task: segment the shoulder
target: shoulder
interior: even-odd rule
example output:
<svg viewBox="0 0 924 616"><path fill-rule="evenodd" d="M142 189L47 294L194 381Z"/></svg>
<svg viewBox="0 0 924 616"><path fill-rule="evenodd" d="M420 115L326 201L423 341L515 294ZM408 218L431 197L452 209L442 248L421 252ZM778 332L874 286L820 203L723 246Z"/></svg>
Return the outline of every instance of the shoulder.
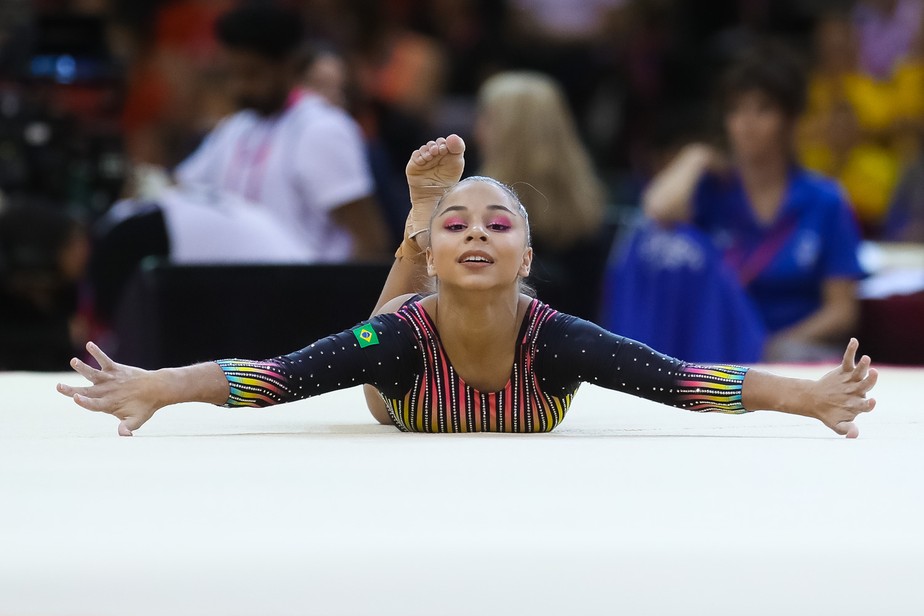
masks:
<svg viewBox="0 0 924 616"><path fill-rule="evenodd" d="M839 183L833 179L801 167L796 167L793 172L791 179L791 190L798 196L800 200L815 207L823 208L834 211L847 207L846 193Z"/></svg>
<svg viewBox="0 0 924 616"><path fill-rule="evenodd" d="M557 311L552 307L535 299L526 316L526 332L524 342L548 344L552 341L559 342L565 342L577 336L588 334L596 335L604 330L593 323L572 315Z"/></svg>
<svg viewBox="0 0 924 616"><path fill-rule="evenodd" d="M385 314L392 314L396 313L404 306L411 301L421 298L420 294L408 293L395 297L384 304L375 312L374 316Z"/></svg>
<svg viewBox="0 0 924 616"><path fill-rule="evenodd" d="M288 115L290 120L305 132L309 133L316 138L327 136L334 138L340 136L347 135L351 137L359 135L359 128L357 123L347 112L340 108L332 105L319 96L315 95L307 95L293 106Z"/></svg>
<svg viewBox="0 0 924 616"><path fill-rule="evenodd" d="M260 121L254 112L247 110L242 110L221 118L208 134L208 138L235 138L247 129Z"/></svg>
<svg viewBox="0 0 924 616"><path fill-rule="evenodd" d="M231 147L254 122L251 112L241 111L225 117L218 121L204 137L194 152L178 166L183 167L189 160L206 155L214 155L225 151L226 147Z"/></svg>

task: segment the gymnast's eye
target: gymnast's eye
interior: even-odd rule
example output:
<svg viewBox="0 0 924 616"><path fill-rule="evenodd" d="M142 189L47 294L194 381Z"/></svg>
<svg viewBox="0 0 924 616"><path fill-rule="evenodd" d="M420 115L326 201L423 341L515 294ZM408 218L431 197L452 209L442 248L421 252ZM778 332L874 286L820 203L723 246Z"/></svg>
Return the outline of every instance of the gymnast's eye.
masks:
<svg viewBox="0 0 924 616"><path fill-rule="evenodd" d="M459 231L464 230L466 226L464 222L458 218L451 218L446 220L444 224L444 229L451 231Z"/></svg>
<svg viewBox="0 0 924 616"><path fill-rule="evenodd" d="M505 231L509 230L513 226L510 220L504 217L499 217L488 224L488 228L495 231Z"/></svg>

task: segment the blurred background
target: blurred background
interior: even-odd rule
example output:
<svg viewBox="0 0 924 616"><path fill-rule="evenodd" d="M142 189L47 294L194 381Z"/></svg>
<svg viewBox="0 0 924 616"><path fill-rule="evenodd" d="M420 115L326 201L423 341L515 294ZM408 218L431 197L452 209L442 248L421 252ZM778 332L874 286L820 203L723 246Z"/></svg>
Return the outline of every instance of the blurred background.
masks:
<svg viewBox="0 0 924 616"><path fill-rule="evenodd" d="M260 207L260 196L229 206L232 196L190 195L176 171L227 119L243 113L235 46L216 36L216 21L242 3L226 0L4 0L0 6L0 370L63 370L91 337L122 360L152 367L227 355L256 356L286 352L368 316L390 263L390 247L399 244L408 207L404 167L411 150L435 136L456 132L467 140L467 173L486 173L514 185L531 213L538 261L533 283L544 302L698 361L810 361L828 358L822 353L791 353L793 338L778 338L757 315L756 333L746 351L699 349L703 337L746 335L705 318L684 322L700 299L700 284L672 301L635 278L644 267L671 268L685 280L684 264L702 267L710 281L718 276L707 248L673 233L634 245L654 219L643 205L654 178L691 157L691 143L710 148L708 173L734 175L740 152L728 130L729 112L745 104L720 89L720 78L747 51L768 38L788 49L804 73L804 96L784 147L787 163L836 183L861 241L856 252L863 270L848 291L857 303L840 325L811 341L837 346L856 333L875 361L924 364L924 2L917 0L297 0L272 3L298 20L295 81L289 87L348 116L359 138L370 188L353 195L368 208L329 223L353 233L353 251L335 258L297 250L262 253L261 246L279 246L293 238L236 212ZM631 328L664 297L657 337ZM808 293L819 307L828 305L823 272ZM181 246L215 240L214 248L190 258ZM292 107L249 116L258 129ZM380 229L380 236L363 235L362 227ZM748 281L739 281L748 308Z"/></svg>

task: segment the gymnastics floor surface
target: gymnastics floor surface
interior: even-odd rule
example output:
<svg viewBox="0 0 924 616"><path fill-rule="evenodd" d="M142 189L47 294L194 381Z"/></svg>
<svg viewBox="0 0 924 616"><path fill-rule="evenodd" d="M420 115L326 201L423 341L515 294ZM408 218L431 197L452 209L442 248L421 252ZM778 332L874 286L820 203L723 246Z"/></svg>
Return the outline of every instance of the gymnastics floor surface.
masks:
<svg viewBox="0 0 924 616"><path fill-rule="evenodd" d="M162 410L132 438L118 438L115 418L82 410L54 391L55 382L81 383L77 374L0 373L0 616L232 615L691 614L924 615L924 424L921 409L924 369L885 368L875 391L878 409L859 418L860 439L846 441L815 421L770 412L736 416L688 413L584 384L561 428L548 435L408 435L372 422L358 388L271 409L233 410L188 403ZM774 367L774 372L816 378L829 367Z"/></svg>

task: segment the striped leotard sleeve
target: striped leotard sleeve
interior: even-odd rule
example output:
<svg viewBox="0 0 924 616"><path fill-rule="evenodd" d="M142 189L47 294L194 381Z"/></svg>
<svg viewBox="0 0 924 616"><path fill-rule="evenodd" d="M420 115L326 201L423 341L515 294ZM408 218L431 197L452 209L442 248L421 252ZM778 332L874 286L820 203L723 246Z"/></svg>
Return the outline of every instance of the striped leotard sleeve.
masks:
<svg viewBox="0 0 924 616"><path fill-rule="evenodd" d="M558 312L537 346L535 369L549 389L573 390L580 382L586 382L691 411L738 414L747 412L742 403L742 388L747 368L730 365L694 365L662 354L641 343L612 333L590 322Z"/></svg>
<svg viewBox="0 0 924 616"><path fill-rule="evenodd" d="M409 380L413 377L414 341L405 323L391 313L375 317L352 328L320 340L298 351L278 357L264 360L223 359L216 362L222 369L229 383L229 396L224 407L262 407L284 403L362 384L371 384L384 392L402 392L410 387Z"/></svg>

